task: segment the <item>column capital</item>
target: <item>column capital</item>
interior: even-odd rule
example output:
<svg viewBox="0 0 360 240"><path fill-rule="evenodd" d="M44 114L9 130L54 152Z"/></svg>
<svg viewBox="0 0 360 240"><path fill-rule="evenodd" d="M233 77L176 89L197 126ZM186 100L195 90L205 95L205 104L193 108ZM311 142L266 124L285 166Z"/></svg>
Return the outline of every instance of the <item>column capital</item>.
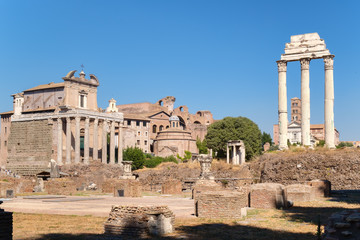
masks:
<svg viewBox="0 0 360 240"><path fill-rule="evenodd" d="M70 122L71 118L70 120L70 117L66 117L66 121L69 122Z"/></svg>
<svg viewBox="0 0 360 240"><path fill-rule="evenodd" d="M78 116L75 117L76 122L80 122L81 118Z"/></svg>
<svg viewBox="0 0 360 240"><path fill-rule="evenodd" d="M334 55L329 55L327 56L326 56L323 58L324 62L324 66L325 70L333 70L333 65L334 59L333 61Z"/></svg>
<svg viewBox="0 0 360 240"><path fill-rule="evenodd" d="M301 70L309 70L309 68L310 60L312 59L308 58L302 58L301 60L300 58Z"/></svg>
<svg viewBox="0 0 360 240"><path fill-rule="evenodd" d="M278 72L286 72L287 70L287 62L282 60L279 60L278 62L277 60Z"/></svg>

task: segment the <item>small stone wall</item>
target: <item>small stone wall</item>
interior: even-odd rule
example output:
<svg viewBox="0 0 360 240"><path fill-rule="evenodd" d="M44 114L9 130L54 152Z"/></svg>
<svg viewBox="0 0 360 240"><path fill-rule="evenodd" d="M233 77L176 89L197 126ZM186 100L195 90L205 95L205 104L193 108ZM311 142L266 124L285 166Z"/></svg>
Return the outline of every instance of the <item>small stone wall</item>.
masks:
<svg viewBox="0 0 360 240"><path fill-rule="evenodd" d="M360 233L360 210L346 210L339 213L335 213L330 216L328 223L325 228L325 233L323 237L324 240L336 240L355 239L359 239Z"/></svg>
<svg viewBox="0 0 360 240"><path fill-rule="evenodd" d="M59 178L57 179L49 179L46 181L44 181L44 186L45 190L48 194L65 195L69 195L76 192L77 190L75 181L65 178Z"/></svg>
<svg viewBox="0 0 360 240"><path fill-rule="evenodd" d="M204 192L215 191L219 191L224 190L221 184L211 180L198 180L193 187L192 192L192 198L196 200L196 196L201 193Z"/></svg>
<svg viewBox="0 0 360 240"><path fill-rule="evenodd" d="M132 180L126 179L128 180L122 180L109 179L105 180L102 186L102 192L107 193L113 193L115 197L141 197L142 195L142 187L140 182L136 180Z"/></svg>
<svg viewBox="0 0 360 240"><path fill-rule="evenodd" d="M312 195L313 195L315 199L319 199L330 196L331 188L331 182L327 180L314 180L306 182L307 185L311 186L312 190Z"/></svg>
<svg viewBox="0 0 360 240"><path fill-rule="evenodd" d="M219 191L212 191L204 192L197 194L195 202L195 215L201 218L224 219L237 219L242 217L242 208L248 207L248 197L249 191L245 188L235 191L231 191L227 190Z"/></svg>
<svg viewBox="0 0 360 240"><path fill-rule="evenodd" d="M182 182L178 180L171 180L164 182L162 185L161 193L164 194L182 194Z"/></svg>
<svg viewBox="0 0 360 240"><path fill-rule="evenodd" d="M284 186L280 184L274 183L262 183L260 184L255 184L251 186L250 201L250 207L255 208L265 209L278 208L285 208L288 206L287 201L286 191Z"/></svg>
<svg viewBox="0 0 360 240"><path fill-rule="evenodd" d="M14 198L15 196L15 191L16 193L14 186L14 184L7 182L0 182L0 198Z"/></svg>
<svg viewBox="0 0 360 240"><path fill-rule="evenodd" d="M105 234L116 235L120 235L124 239L129 239L127 238L136 239L145 238L150 235L162 235L174 232L174 224L175 216L171 210L166 206L154 206L150 207L136 206L113 206L109 215L108 220L104 223Z"/></svg>
<svg viewBox="0 0 360 240"><path fill-rule="evenodd" d="M14 238L12 238L13 226L13 219L12 212L6 212L2 209L0 209L0 240L10 240ZM0 205L2 202L3 201L0 201Z"/></svg>
<svg viewBox="0 0 360 240"><path fill-rule="evenodd" d="M285 187L287 195L287 199L290 201L294 202L301 201L311 201L315 198L314 197L311 193L312 193L312 187L308 186L309 185L297 184L293 184Z"/></svg>

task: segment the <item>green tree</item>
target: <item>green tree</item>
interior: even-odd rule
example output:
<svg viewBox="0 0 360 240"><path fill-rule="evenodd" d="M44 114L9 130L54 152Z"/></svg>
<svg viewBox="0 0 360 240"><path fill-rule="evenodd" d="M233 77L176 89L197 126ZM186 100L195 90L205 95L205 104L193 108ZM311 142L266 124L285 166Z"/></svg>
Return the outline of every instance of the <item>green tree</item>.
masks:
<svg viewBox="0 0 360 240"><path fill-rule="evenodd" d="M272 143L272 139L270 134L263 132L261 137L262 141L262 147L265 143L269 142L271 147Z"/></svg>
<svg viewBox="0 0 360 240"><path fill-rule="evenodd" d="M252 158L253 156L261 154L262 147L261 142L261 132L257 125L249 119L245 117L227 117L222 120L218 121L214 123L209 126L207 136L206 134L207 147L217 152L219 157L225 156L226 150L226 145L229 140L243 140L245 145L246 151L246 159L248 160Z"/></svg>
<svg viewBox="0 0 360 240"><path fill-rule="evenodd" d="M192 153L188 151L184 151L185 154L184 157L182 157L178 154L177 153L177 158L181 160L182 161L187 161L191 159L192 157Z"/></svg>
<svg viewBox="0 0 360 240"><path fill-rule="evenodd" d="M199 151L199 154L208 154L208 151L206 139L205 139L202 141L198 138L196 142L197 147Z"/></svg>
<svg viewBox="0 0 360 240"><path fill-rule="evenodd" d="M140 148L134 147L136 148L130 147L129 147L123 150L123 159L126 161L132 161L132 168L133 170L140 169L143 167L145 160L145 156Z"/></svg>

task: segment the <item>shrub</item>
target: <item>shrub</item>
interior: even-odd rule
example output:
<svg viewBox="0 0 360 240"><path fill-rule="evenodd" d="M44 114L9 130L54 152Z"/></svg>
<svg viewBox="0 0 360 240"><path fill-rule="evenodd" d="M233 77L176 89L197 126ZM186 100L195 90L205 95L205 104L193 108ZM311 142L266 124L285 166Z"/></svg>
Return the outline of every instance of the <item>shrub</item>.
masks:
<svg viewBox="0 0 360 240"><path fill-rule="evenodd" d="M129 147L123 150L123 159L126 161L132 161L132 169L134 170L143 168L144 163L145 161L145 157L141 149L136 147L135 148L131 147Z"/></svg>
<svg viewBox="0 0 360 240"><path fill-rule="evenodd" d="M182 161L185 162L191 159L192 157L192 156L191 152L187 151L184 151L185 154L184 157L180 157L179 153L178 155L177 153L177 158Z"/></svg>
<svg viewBox="0 0 360 240"><path fill-rule="evenodd" d="M353 144L349 142L340 142L339 145L336 146L336 148L351 147L353 147Z"/></svg>
<svg viewBox="0 0 360 240"><path fill-rule="evenodd" d="M174 156L169 156L164 158L157 156L155 157L151 156L151 158L145 160L145 162L144 166L148 168L154 168L156 167L163 162L171 162L178 163L178 162Z"/></svg>

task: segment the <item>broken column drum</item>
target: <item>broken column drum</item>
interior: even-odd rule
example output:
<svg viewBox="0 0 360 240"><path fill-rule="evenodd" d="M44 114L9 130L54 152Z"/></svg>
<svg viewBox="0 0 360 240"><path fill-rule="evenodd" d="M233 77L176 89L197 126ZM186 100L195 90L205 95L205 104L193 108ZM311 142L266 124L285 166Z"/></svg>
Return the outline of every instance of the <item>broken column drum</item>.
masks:
<svg viewBox="0 0 360 240"><path fill-rule="evenodd" d="M302 111L301 115L302 121L301 127L302 145L307 146L311 146L310 123L310 85L309 68L311 60L323 58L325 66L325 112L324 116L325 134L325 143L328 148L335 148L334 108L334 93L333 70L333 56L326 47L324 40L319 37L318 33L308 33L310 34L295 35L291 37L291 41L285 45L285 54L281 54L281 60L277 61L278 69L278 107L279 129L279 149L287 149L287 130L288 126L287 105L287 91L286 80L287 62L296 61L300 61L301 67L301 85Z"/></svg>

